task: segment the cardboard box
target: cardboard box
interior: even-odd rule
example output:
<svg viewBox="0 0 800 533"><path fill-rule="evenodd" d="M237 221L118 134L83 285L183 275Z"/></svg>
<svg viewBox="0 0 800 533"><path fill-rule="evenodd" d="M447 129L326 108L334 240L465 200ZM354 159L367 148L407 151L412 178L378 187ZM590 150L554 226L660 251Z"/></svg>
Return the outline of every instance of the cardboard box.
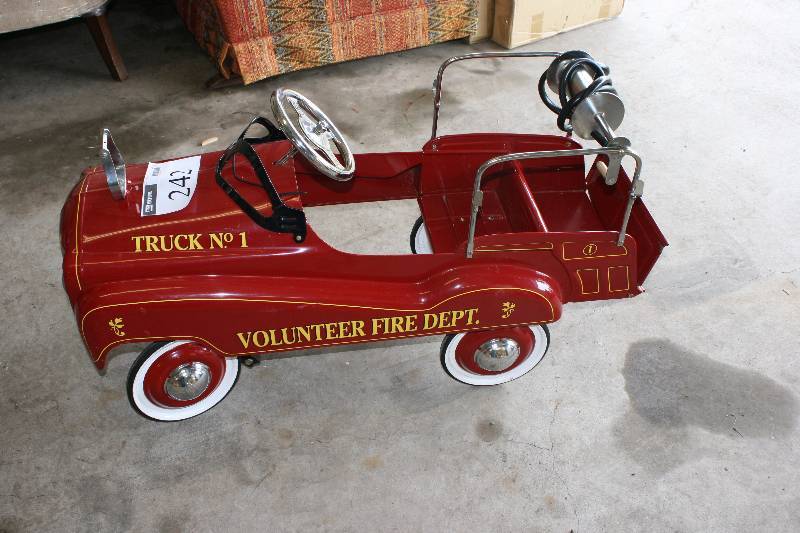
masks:
<svg viewBox="0 0 800 533"><path fill-rule="evenodd" d="M469 37L469 43L473 43L485 40L491 38L494 24L494 8L495 0L477 0L478 20L476 33Z"/></svg>
<svg viewBox="0 0 800 533"><path fill-rule="evenodd" d="M505 48L513 48L539 40L559 33L618 16L623 8L624 0L494 0L494 25L491 39Z"/></svg>

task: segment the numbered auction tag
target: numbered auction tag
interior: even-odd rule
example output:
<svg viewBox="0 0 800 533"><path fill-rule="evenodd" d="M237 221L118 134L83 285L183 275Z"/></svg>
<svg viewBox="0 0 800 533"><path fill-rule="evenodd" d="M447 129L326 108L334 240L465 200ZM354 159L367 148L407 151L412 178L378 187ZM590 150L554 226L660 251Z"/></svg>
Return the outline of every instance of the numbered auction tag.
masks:
<svg viewBox="0 0 800 533"><path fill-rule="evenodd" d="M201 156L194 156L160 163L149 163L144 180L141 212L141 216L147 216L158 215L175 212L185 208L189 203L194 193L196 188Z"/></svg>

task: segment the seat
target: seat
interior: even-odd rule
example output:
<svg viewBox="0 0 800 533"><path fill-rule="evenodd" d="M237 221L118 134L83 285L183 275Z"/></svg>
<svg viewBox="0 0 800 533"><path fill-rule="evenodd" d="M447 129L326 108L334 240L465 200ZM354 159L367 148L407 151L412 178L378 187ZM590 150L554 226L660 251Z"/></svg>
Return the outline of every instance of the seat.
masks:
<svg viewBox="0 0 800 533"><path fill-rule="evenodd" d="M507 162L490 167L482 176L483 201L476 224L476 236L510 233L560 231L575 225L586 224L594 227L599 224L585 190L584 161L580 155L563 158L531 159ZM424 147L419 203L434 253L451 253L463 249L468 237L475 172L484 162L494 157L516 152L530 152L579 148L578 144L568 138L545 135L498 134L463 134L438 138ZM575 192L583 195L590 209L582 209L575 221L559 212L563 203L558 201L558 195L563 193L577 206L584 208Z"/></svg>

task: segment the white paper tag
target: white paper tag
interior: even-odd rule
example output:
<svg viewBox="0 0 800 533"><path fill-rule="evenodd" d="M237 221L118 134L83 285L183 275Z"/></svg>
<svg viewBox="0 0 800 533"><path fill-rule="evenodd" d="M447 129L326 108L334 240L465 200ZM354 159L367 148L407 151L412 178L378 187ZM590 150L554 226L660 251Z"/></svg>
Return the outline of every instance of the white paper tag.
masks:
<svg viewBox="0 0 800 533"><path fill-rule="evenodd" d="M194 156L160 163L149 163L144 179L141 212L141 216L148 216L165 214L175 212L185 208L189 203L194 193L196 188L201 156Z"/></svg>

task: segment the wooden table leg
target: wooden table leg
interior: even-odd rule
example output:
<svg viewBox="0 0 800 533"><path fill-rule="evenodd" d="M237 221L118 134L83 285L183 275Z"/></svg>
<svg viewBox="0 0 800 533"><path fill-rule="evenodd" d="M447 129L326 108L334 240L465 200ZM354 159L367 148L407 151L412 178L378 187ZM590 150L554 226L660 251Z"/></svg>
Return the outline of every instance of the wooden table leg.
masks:
<svg viewBox="0 0 800 533"><path fill-rule="evenodd" d="M84 18L93 38L102 57L108 68L111 75L115 80L122 81L128 78L128 73L117 47L109 26L107 18L105 13L101 14L86 16Z"/></svg>

